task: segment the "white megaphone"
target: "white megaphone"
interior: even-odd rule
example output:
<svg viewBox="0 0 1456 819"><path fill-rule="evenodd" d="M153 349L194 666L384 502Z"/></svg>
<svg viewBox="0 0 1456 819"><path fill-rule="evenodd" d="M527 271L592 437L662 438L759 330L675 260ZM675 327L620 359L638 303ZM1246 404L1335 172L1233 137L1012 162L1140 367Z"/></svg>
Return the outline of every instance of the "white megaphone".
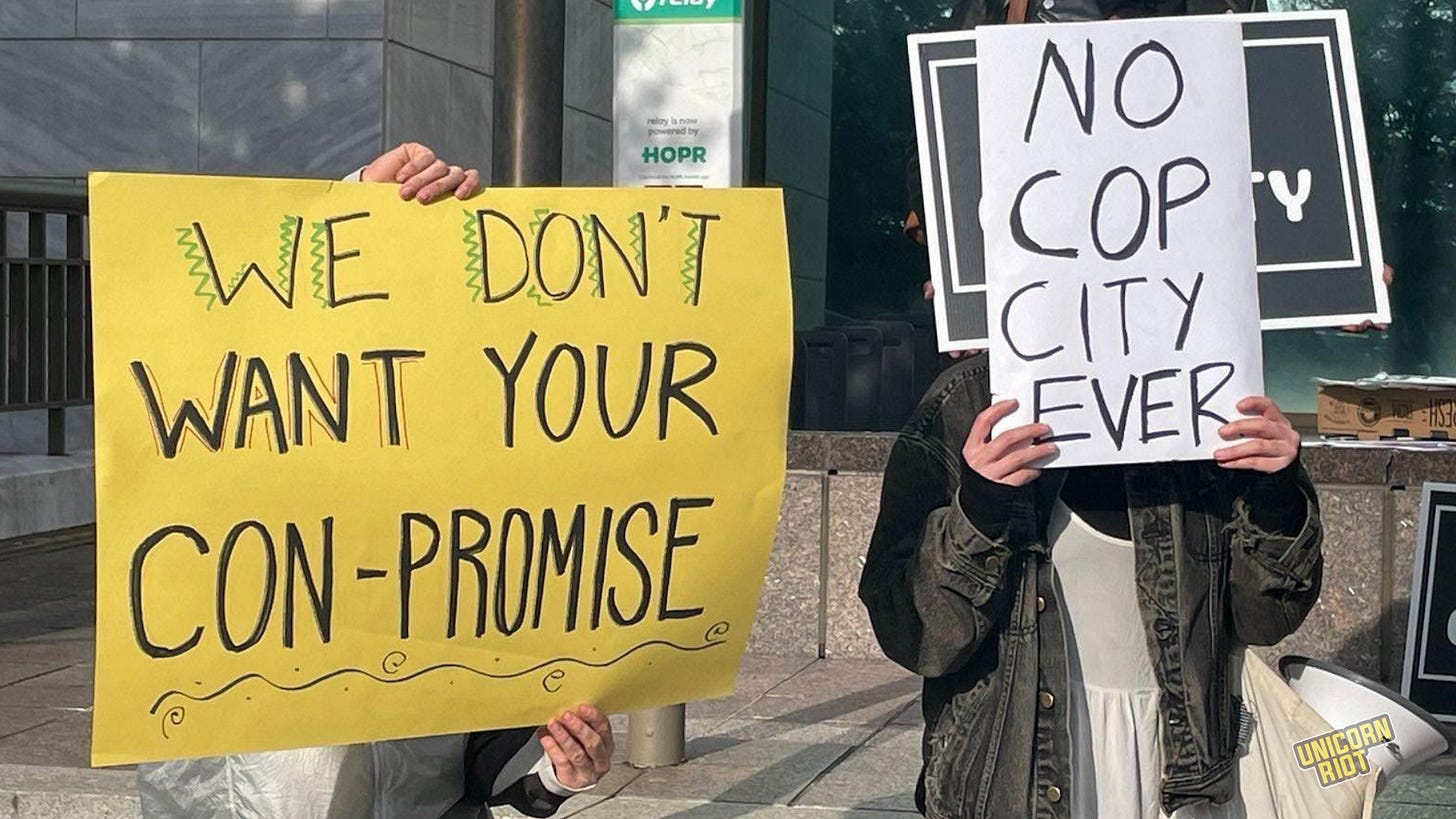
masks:
<svg viewBox="0 0 1456 819"><path fill-rule="evenodd" d="M1359 743L1364 747L1368 761L1379 768L1382 788L1392 778L1449 751L1453 744L1449 730L1422 708L1395 692L1358 674L1326 662L1298 656L1283 656L1278 663L1280 673L1292 690L1329 724L1333 732L1350 731L1351 743Z"/></svg>

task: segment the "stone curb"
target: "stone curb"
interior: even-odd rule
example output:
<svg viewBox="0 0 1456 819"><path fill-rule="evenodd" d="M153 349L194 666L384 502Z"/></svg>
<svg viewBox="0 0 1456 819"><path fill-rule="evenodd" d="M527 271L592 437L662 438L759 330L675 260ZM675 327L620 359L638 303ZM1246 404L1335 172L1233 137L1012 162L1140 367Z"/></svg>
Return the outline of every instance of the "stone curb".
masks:
<svg viewBox="0 0 1456 819"><path fill-rule="evenodd" d="M0 819L139 819L140 811L134 772L14 765L0 765Z"/></svg>

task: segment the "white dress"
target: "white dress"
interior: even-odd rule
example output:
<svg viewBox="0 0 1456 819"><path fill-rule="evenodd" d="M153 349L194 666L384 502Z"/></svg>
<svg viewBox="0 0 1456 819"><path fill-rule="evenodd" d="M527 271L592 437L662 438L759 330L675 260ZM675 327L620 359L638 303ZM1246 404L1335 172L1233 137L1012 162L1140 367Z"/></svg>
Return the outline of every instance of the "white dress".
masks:
<svg viewBox="0 0 1456 819"><path fill-rule="evenodd" d="M1375 788L1374 775L1324 788L1294 762L1292 744L1328 731L1330 727L1251 651L1243 650L1231 657L1230 681L1253 716L1253 728L1246 748L1240 750L1237 796L1224 806L1202 803L1181 808L1170 817L1160 807L1162 756L1158 686L1137 598L1133 543L1097 532L1057 502L1049 530L1067 640L1072 760L1070 804L1072 819L1354 819L1368 815Z"/></svg>

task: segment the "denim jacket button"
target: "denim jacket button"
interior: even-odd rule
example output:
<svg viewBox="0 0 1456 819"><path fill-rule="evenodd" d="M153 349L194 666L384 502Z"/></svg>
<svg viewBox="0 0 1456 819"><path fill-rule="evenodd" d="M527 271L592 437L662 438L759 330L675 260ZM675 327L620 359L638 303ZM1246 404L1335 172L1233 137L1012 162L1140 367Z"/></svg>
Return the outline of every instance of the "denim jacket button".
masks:
<svg viewBox="0 0 1456 819"><path fill-rule="evenodd" d="M1055 699L1052 693L1043 690L1039 695L1039 704L1044 709L1051 709L1055 703Z"/></svg>
<svg viewBox="0 0 1456 819"><path fill-rule="evenodd" d="M1061 801L1062 796L1062 792L1060 788L1056 786L1051 786L1047 788L1046 795L1048 802L1055 804Z"/></svg>
<svg viewBox="0 0 1456 819"><path fill-rule="evenodd" d="M1038 613L1044 612L1046 608L1046 601L1044 597L1038 596L1036 600L1036 608Z"/></svg>
<svg viewBox="0 0 1456 819"><path fill-rule="evenodd" d="M997 571L1001 565L1001 559L995 555L991 555L986 558L985 562L985 566L988 571Z"/></svg>

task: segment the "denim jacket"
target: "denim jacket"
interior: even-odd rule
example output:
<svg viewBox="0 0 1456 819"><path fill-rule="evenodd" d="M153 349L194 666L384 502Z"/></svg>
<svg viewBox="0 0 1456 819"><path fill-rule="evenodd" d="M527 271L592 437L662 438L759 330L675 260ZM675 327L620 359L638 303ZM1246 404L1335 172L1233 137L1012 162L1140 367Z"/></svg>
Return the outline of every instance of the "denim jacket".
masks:
<svg viewBox="0 0 1456 819"><path fill-rule="evenodd" d="M1068 660L1047 527L1065 473L1052 470L1019 490L992 483L968 470L961 452L975 416L991 402L984 355L945 371L922 401L894 446L885 474L881 506L859 588L881 647L891 659L924 677L923 708L926 727L917 804L932 819L1060 819L1069 815L1070 759ZM1233 797L1239 706L1229 687L1230 656L1241 644L1272 645L1296 629L1318 597L1322 568L1320 519L1314 489L1298 462L1276 475L1232 473L1206 461L1138 465L1125 470L1139 604L1159 686L1163 756L1162 804L1167 812L1205 799L1219 804Z"/></svg>

